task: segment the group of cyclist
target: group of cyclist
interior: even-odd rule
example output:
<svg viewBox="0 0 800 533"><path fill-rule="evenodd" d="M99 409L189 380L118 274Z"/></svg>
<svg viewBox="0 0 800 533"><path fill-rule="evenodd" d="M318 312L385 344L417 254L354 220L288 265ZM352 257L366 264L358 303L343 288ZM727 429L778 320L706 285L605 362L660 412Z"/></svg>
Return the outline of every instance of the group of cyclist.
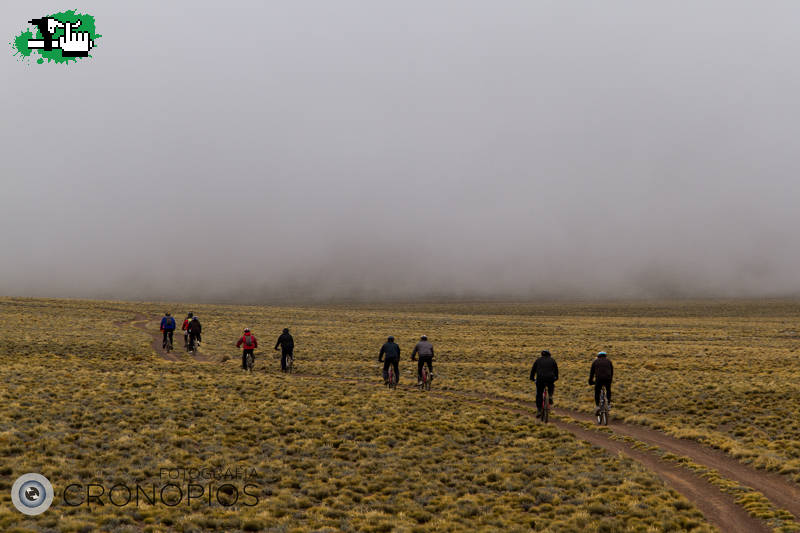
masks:
<svg viewBox="0 0 800 533"><path fill-rule="evenodd" d="M423 366L427 364L428 370L428 378L433 380L433 370L432 363L434 355L434 349L432 343L428 339L426 335L422 335L412 351L411 358L412 361L418 361L417 368L417 385L422 385L422 374ZM379 353L378 361L383 363L383 373L384 384L388 384L389 376L389 368L392 367L394 371L395 383L399 382L399 372L400 350L393 336L389 336L386 343L383 344Z"/></svg>
<svg viewBox="0 0 800 533"><path fill-rule="evenodd" d="M542 416L543 391L548 390L548 404L553 405L554 384L559 378L558 365L548 350L543 350L532 366L530 379L536 383L536 396L537 418ZM613 366L605 351L600 351L590 367L589 385L594 385L596 412L599 411L601 391L604 387L609 409L611 401L611 386L613 379ZM422 384L422 371L425 364L428 368L429 379L433 379L433 369L434 347L426 335L422 335L412 351L410 360L417 361L417 375L418 385ZM399 381L400 348L392 335L380 348L378 361L383 363L383 374L384 384L388 383L390 366L393 367L395 379ZM184 334L185 349L192 352L201 340L201 325L197 317L189 312L181 327ZM275 350L281 349L281 371L287 372L287 358L293 358L294 340L288 328L284 328L275 345ZM248 370L247 359L248 355L254 359L254 351L258 346L257 340L249 328L245 328L242 335L236 343L237 348L242 348L242 369ZM163 335L163 348L172 347L173 335L176 328L175 319L167 312L161 321L161 331Z"/></svg>
<svg viewBox="0 0 800 533"><path fill-rule="evenodd" d="M529 378L536 383L536 396L537 418L541 418L543 407L543 392L547 388L549 405L553 405L554 383L559 379L558 366L549 351L543 350L540 356L533 364ZM605 351L600 351L590 367L589 384L595 386L595 401L596 407L595 414L599 414L601 390L605 388L608 410L611 406L611 386L613 379L613 366Z"/></svg>
<svg viewBox="0 0 800 533"><path fill-rule="evenodd" d="M194 316L192 312L189 312L181 327L184 337L184 346L187 351L194 351L201 340L201 335L202 327L198 318ZM171 350L173 346L173 338L176 327L176 321L167 311L161 321L160 330L163 335L162 348L166 350Z"/></svg>
<svg viewBox="0 0 800 533"><path fill-rule="evenodd" d="M274 348L276 351L280 348L282 353L281 358L281 368L282 372L287 372L288 368L287 359L293 358L294 340L288 328L284 328L276 343ZM242 367L245 371L249 370L252 371L252 367L248 368L247 359L249 355L255 361L254 349L258 347L257 340L249 328L245 328L243 334L236 343L236 347L241 347L243 351L242 356Z"/></svg>

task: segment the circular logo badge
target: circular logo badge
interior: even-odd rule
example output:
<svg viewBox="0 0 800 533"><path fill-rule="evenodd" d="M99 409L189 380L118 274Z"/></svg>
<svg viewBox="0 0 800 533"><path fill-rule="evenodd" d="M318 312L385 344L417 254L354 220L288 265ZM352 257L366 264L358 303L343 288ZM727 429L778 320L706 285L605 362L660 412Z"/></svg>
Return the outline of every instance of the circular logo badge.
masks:
<svg viewBox="0 0 800 533"><path fill-rule="evenodd" d="M21 512L27 515L37 515L42 513L50 507L54 498L54 493L52 485L47 478L40 474L34 473L28 473L17 478L12 487L11 492L13 505Z"/></svg>

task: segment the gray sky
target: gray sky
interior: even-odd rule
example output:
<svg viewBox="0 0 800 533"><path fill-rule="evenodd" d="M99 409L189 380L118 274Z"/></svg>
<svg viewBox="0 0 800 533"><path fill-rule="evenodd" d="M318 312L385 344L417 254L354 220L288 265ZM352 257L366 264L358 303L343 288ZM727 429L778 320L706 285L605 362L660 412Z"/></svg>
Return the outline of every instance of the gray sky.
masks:
<svg viewBox="0 0 800 533"><path fill-rule="evenodd" d="M359 1L301 2L82 1L80 11L94 14L101 37L93 59L67 66L18 63L8 45L0 58L0 294L173 299L377 298L431 296L490 297L634 297L800 295L800 157L797 145L800 132L800 5L795 2L587 2ZM27 25L26 20L73 6L32 1L4 6L0 27L8 42Z"/></svg>

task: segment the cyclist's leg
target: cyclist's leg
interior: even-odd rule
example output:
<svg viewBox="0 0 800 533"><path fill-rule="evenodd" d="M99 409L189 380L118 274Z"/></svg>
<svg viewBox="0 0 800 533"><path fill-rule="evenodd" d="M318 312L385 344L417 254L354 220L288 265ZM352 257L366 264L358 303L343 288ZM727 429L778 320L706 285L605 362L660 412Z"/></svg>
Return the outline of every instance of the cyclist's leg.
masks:
<svg viewBox="0 0 800 533"><path fill-rule="evenodd" d="M168 334L167 330L164 330L163 332L162 347L166 347L167 343L167 338Z"/></svg>
<svg viewBox="0 0 800 533"><path fill-rule="evenodd" d="M248 350L243 350L242 355L242 369L247 369L246 363L247 351Z"/></svg>
<svg viewBox="0 0 800 533"><path fill-rule="evenodd" d="M388 383L388 370L390 362L389 360L385 358L383 362L383 369L382 373L383 377L385 383Z"/></svg>
<svg viewBox="0 0 800 533"><path fill-rule="evenodd" d="M396 358L392 360L392 365L394 369L395 379L395 384L399 383L399 375L400 377L399 370L399 358Z"/></svg>
<svg viewBox="0 0 800 533"><path fill-rule="evenodd" d="M284 349L281 352L281 369L284 373L287 369L286 362L287 353Z"/></svg>
<svg viewBox="0 0 800 533"><path fill-rule="evenodd" d="M426 361L425 361L428 367L429 375L429 379L431 378L433 374L432 365L432 361L433 357L431 356L426 356Z"/></svg>
<svg viewBox="0 0 800 533"><path fill-rule="evenodd" d="M599 407L600 401L600 395L602 386L602 382L600 380L596 380L595 383L595 394L594 392L596 408L597 407Z"/></svg>
<svg viewBox="0 0 800 533"><path fill-rule="evenodd" d="M418 356L417 367L417 373L418 383L421 383L422 379L422 374L423 360L422 356Z"/></svg>
<svg viewBox="0 0 800 533"><path fill-rule="evenodd" d="M174 330L170 330L169 333L169 343L171 347L173 344L173 340Z"/></svg>
<svg viewBox="0 0 800 533"><path fill-rule="evenodd" d="M607 401L610 406L611 402L611 380L608 380L603 383L606 389L606 391Z"/></svg>
<svg viewBox="0 0 800 533"><path fill-rule="evenodd" d="M548 401L549 405L553 405L554 389L554 381L551 381L547 383L548 393Z"/></svg>
<svg viewBox="0 0 800 533"><path fill-rule="evenodd" d="M536 381L536 402L537 412L541 412L542 408L543 397L544 385L540 379Z"/></svg>

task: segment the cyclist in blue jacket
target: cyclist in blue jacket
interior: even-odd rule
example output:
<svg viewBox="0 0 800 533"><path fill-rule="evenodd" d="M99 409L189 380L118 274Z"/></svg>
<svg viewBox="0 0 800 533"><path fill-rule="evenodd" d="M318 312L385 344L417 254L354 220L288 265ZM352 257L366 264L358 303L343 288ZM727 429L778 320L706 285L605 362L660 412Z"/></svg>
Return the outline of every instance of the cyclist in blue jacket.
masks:
<svg viewBox="0 0 800 533"><path fill-rule="evenodd" d="M166 312L164 317L162 318L160 326L160 330L163 334L162 348L166 349L168 345L168 341L171 347L173 343L173 335L176 328L176 323L174 317L171 316L169 312Z"/></svg>

